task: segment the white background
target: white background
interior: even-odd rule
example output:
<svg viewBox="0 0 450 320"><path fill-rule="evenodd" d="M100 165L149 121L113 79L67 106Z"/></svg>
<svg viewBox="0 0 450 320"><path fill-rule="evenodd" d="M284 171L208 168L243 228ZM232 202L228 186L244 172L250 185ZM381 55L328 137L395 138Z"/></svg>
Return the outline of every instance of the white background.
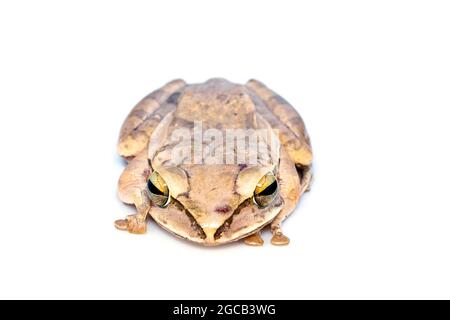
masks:
<svg viewBox="0 0 450 320"><path fill-rule="evenodd" d="M450 195L449 111L450 103L450 6L446 1L224 1L121 1L5 1L0 4L0 134L1 144L0 193L0 298L158 298L162 299L267 298L450 298ZM133 208L122 205L116 195L116 183L124 164L116 154L116 141L123 119L140 98L175 77L192 83L218 76L242 83L253 77L261 80L296 106L307 124L315 153L316 184L283 226L292 243L286 247L271 247L269 233L264 234L266 245L257 249L240 243L222 248L201 248L174 238L151 222L146 236L136 236L114 230L113 221L133 212Z"/></svg>

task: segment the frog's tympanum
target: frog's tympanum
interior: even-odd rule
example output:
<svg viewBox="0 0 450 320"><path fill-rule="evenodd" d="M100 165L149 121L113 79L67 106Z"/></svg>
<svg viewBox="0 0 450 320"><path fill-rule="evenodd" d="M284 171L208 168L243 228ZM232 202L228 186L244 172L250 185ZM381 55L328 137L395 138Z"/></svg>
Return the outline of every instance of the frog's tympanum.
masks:
<svg viewBox="0 0 450 320"><path fill-rule="evenodd" d="M129 162L119 181L119 196L122 201L135 206L138 212L114 223L116 228L137 234L145 233L147 229L147 218L151 217L157 224L174 235L201 245L212 246L224 244L242 239L248 245L263 245L260 230L269 225L272 235L272 243L276 245L287 245L290 239L281 231L281 222L292 212L303 193L309 189L312 176L311 166L312 156L310 140L301 117L287 101L258 81L250 80L246 85L238 85L222 79L212 79L202 84L187 84L181 80L172 81L147 96L137 104L125 121L121 130L118 148L119 154Z"/></svg>

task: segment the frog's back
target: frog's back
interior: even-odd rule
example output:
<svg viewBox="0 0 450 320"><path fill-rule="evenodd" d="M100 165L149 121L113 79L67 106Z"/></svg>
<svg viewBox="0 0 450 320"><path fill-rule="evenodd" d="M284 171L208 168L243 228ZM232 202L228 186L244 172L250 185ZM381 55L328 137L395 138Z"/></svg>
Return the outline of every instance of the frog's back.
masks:
<svg viewBox="0 0 450 320"><path fill-rule="evenodd" d="M182 80L174 80L145 97L131 112L122 126L118 148L119 154L129 160L148 148L149 141L158 141L159 146L165 146L164 142L163 131L167 134L180 127L192 129L196 123L201 123L203 130L214 128L222 131L228 129L273 129L278 131L282 143L295 163L309 165L312 160L311 145L303 121L294 108L281 97L256 80L251 80L245 85L236 84L221 78L214 78L200 84L188 84Z"/></svg>
<svg viewBox="0 0 450 320"><path fill-rule="evenodd" d="M255 127L255 106L249 93L245 86L232 83L224 79L218 78L214 78L204 83L189 85L184 88L180 93L177 100L177 106L173 116L188 122L198 121L208 128L224 129L225 128L230 129L239 128L246 129Z"/></svg>
<svg viewBox="0 0 450 320"><path fill-rule="evenodd" d="M273 164L278 162L278 146L270 146L278 141L269 123L257 111L249 91L245 86L232 83L224 79L214 78L204 83L188 85L170 99L175 105L175 109L166 116L157 127L150 138L149 159L154 166L165 165L187 165L192 163L237 164L243 164L249 162L256 164ZM201 157L196 158L195 154L201 152ZM199 141L196 133L201 134ZM268 153L273 150L273 154Z"/></svg>

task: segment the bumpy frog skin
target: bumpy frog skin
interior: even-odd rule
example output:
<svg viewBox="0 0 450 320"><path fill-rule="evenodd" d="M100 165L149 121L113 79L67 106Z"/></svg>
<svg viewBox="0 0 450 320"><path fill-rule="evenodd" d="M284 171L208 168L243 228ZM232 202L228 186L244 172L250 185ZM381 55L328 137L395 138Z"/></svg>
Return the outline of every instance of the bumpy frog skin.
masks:
<svg viewBox="0 0 450 320"><path fill-rule="evenodd" d="M234 84L223 79L212 79L204 83L188 85L182 80L175 80L148 95L136 105L123 124L119 138L118 153L129 162L119 181L119 197L124 203L136 205L137 213L115 222L116 229L142 235L147 229L147 217L151 218L164 229L179 237L202 245L211 246L224 244L242 239L248 245L263 245L260 230L269 225L272 233L272 245L287 245L290 239L282 233L281 223L294 209L302 194L309 189L312 176L311 170L312 156L310 140L301 117L287 101L254 79L243 85ZM205 134L210 129L225 136L228 129L242 129L246 132L266 132L266 137L258 141L263 148L241 150L236 147L219 149L219 139L205 139L200 142L200 156L196 158L195 151L190 144L187 151L180 156L180 145L175 137L195 136L196 131ZM233 159L222 162L216 159Z"/></svg>

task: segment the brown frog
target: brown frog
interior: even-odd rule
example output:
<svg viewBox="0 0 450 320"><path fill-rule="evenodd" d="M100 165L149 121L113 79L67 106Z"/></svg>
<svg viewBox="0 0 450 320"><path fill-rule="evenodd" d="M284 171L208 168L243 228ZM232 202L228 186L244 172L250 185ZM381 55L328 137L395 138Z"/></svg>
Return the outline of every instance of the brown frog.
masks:
<svg viewBox="0 0 450 320"><path fill-rule="evenodd" d="M287 245L290 239L282 233L281 223L294 209L302 194L309 189L312 177L312 153L310 140L301 117L289 103L260 82L253 80L244 85L235 84L223 79L212 79L202 84L187 84L182 80L174 80L147 96L137 104L125 121L121 130L118 148L118 153L129 162L119 181L119 197L124 203L136 205L137 213L115 222L115 228L137 234L146 233L148 216L163 228L177 236L199 244L211 246L224 244L241 239L248 245L263 245L260 230L270 225L273 245Z"/></svg>

